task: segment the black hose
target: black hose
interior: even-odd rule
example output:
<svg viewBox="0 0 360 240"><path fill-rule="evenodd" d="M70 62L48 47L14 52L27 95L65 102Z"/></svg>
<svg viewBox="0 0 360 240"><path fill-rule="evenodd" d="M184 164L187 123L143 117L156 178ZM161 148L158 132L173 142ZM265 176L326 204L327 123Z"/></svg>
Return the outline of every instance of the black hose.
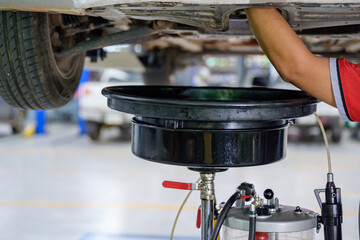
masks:
<svg viewBox="0 0 360 240"><path fill-rule="evenodd" d="M251 240L255 240L256 228L256 215L253 217L249 217L249 238L247 239Z"/></svg>
<svg viewBox="0 0 360 240"><path fill-rule="evenodd" d="M210 240L216 240L224 221L227 215L227 214L236 200L240 199L240 194L237 192L231 196L225 204L222 210L219 215L216 223L211 235Z"/></svg>

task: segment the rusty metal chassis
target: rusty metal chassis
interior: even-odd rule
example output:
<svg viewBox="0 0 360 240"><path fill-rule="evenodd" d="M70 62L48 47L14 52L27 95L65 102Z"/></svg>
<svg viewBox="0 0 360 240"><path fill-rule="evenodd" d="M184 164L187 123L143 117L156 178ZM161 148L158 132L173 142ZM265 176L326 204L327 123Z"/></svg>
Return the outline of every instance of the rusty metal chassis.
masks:
<svg viewBox="0 0 360 240"><path fill-rule="evenodd" d="M87 14L101 16L101 13L110 8L118 11L133 19L148 20L163 20L192 26L205 29L209 29L217 31L225 31L229 29L229 19L237 14L243 15L243 9L257 6L278 8L289 23L295 30L299 30L326 27L356 24L360 24L360 3L347 4L345 3L323 4L305 3L281 3L277 4L273 3L261 4L227 4L206 5L196 4L190 4L154 2L148 3L118 4L102 7L91 8L86 10Z"/></svg>

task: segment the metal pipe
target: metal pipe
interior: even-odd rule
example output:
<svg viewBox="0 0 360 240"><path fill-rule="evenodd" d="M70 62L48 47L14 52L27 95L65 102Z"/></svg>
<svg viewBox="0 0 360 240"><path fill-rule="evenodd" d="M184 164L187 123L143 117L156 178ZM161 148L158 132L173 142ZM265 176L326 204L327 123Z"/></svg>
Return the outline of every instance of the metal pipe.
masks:
<svg viewBox="0 0 360 240"><path fill-rule="evenodd" d="M56 57L63 57L67 56L74 55L90 50L100 48L111 45L115 44L126 43L130 43L128 42L135 43L143 42L150 39L148 38L150 37L158 32L146 26L129 30L108 35L103 37L99 37L83 42L79 43L72 47L55 54Z"/></svg>
<svg viewBox="0 0 360 240"><path fill-rule="evenodd" d="M200 176L201 180L201 184L203 187L200 198L201 198L201 240L209 240L211 236L212 230L213 232L214 212L215 195L214 190L214 183L215 173L201 173Z"/></svg>
<svg viewBox="0 0 360 240"><path fill-rule="evenodd" d="M201 227L201 240L209 240L212 232L213 231L214 211L214 201L212 200L201 200L201 220L202 218Z"/></svg>

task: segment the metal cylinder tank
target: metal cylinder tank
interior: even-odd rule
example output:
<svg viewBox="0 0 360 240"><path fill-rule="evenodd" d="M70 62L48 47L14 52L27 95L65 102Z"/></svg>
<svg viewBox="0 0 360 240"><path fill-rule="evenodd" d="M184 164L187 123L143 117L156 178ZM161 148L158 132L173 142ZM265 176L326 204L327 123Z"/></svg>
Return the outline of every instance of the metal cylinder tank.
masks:
<svg viewBox="0 0 360 240"><path fill-rule="evenodd" d="M255 240L315 240L315 230L317 226L317 214L307 209L300 209L299 207L285 206L281 206L278 210L273 212L269 215L265 216L257 216L256 223L256 235ZM221 236L220 234L222 240L230 240L234 239L241 240L248 240L249 223L249 219L248 215L249 209L248 207L240 208L233 207L229 212L223 226Z"/></svg>

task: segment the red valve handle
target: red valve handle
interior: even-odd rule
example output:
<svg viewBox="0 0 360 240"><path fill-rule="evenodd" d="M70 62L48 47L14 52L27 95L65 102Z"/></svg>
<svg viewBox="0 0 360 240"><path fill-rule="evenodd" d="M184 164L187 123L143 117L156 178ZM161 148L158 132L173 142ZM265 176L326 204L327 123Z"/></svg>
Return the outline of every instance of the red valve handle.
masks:
<svg viewBox="0 0 360 240"><path fill-rule="evenodd" d="M170 181L165 181L162 183L163 187L168 188L179 189L188 190L192 190L192 183L186 183Z"/></svg>
<svg viewBox="0 0 360 240"><path fill-rule="evenodd" d="M197 214L196 227L199 229L201 226L201 206L199 206L198 209Z"/></svg>
<svg viewBox="0 0 360 240"><path fill-rule="evenodd" d="M245 195L240 197L242 199L247 199L252 197L252 195Z"/></svg>

